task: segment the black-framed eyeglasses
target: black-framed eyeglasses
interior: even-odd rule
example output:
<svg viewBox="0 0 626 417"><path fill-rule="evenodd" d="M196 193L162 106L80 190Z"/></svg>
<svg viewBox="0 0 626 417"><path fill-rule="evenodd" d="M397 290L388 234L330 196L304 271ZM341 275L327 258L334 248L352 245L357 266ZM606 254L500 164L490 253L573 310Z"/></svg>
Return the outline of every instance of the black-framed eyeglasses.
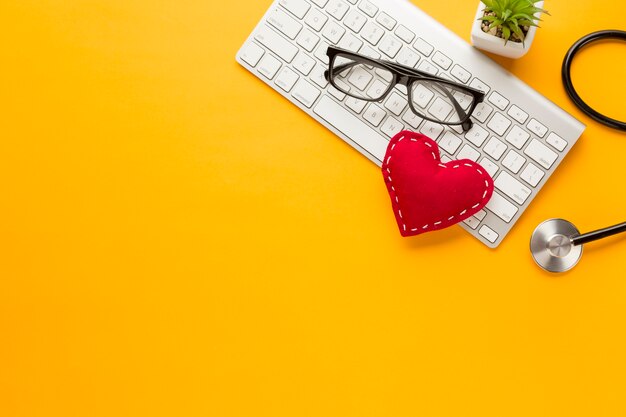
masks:
<svg viewBox="0 0 626 417"><path fill-rule="evenodd" d="M326 80L334 87L340 91L354 98L372 102L379 102L385 99L397 84L405 86L407 90L408 102L411 111L424 119L446 125L461 125L464 131L470 130L473 124L470 117L477 105L484 100L485 95L482 91L402 65L388 61L371 58L332 46L326 51L329 58L329 68L325 73Z"/></svg>

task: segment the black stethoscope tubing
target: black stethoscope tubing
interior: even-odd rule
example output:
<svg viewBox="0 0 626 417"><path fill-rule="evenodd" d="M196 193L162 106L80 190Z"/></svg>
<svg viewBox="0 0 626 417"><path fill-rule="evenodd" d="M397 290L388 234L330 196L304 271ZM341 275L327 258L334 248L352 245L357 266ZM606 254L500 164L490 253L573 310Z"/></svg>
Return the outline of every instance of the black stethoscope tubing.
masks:
<svg viewBox="0 0 626 417"><path fill-rule="evenodd" d="M615 225L580 235L572 237L571 238L572 243L574 246L581 245L605 238L611 236L621 233L626 232L626 222Z"/></svg>
<svg viewBox="0 0 626 417"><path fill-rule="evenodd" d="M575 89L571 79L571 65L574 58L579 51L584 47L593 42L606 39L616 39L626 41L626 31L616 30L601 30L585 36L579 40L570 48L565 57L562 67L562 78L567 94L579 109L596 121L609 127L622 131L626 131L626 123L606 116L595 110L586 103L579 95Z"/></svg>

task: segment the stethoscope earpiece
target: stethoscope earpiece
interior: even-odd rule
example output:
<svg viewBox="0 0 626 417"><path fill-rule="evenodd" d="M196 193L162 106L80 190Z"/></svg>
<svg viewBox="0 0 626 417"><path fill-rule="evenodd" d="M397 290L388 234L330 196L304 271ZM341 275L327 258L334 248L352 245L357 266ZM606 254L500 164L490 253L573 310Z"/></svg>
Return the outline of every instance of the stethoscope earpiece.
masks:
<svg viewBox="0 0 626 417"><path fill-rule="evenodd" d="M536 263L546 271L558 273L567 271L574 267L579 261L582 255L582 248L583 244L597 240L626 231L626 222L602 229L581 235L577 228L571 222L561 219L551 219L543 222L535 229L531 237L530 246L531 253Z"/></svg>

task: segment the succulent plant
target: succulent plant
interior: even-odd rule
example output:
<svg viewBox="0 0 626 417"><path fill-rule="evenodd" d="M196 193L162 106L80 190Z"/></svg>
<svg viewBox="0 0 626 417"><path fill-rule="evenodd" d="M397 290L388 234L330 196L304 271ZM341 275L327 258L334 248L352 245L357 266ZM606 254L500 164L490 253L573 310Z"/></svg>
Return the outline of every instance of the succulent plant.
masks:
<svg viewBox="0 0 626 417"><path fill-rule="evenodd" d="M500 28L502 33L502 37L506 44L513 35L523 43L525 36L523 27L538 26L536 21L541 20L533 15L539 12L550 15L548 12L534 5L539 2L535 0L481 0L486 6L484 10L485 15L478 20L489 22L489 29Z"/></svg>

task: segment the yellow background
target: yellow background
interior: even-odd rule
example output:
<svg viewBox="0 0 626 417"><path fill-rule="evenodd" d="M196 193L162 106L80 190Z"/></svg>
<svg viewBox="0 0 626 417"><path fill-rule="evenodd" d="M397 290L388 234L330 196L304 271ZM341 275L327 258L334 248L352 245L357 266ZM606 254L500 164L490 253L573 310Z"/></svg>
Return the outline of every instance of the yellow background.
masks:
<svg viewBox="0 0 626 417"><path fill-rule="evenodd" d="M555 276L540 272L527 251L533 227L546 218L563 216L586 231L625 220L624 165L626 137L588 120L568 101L560 83L560 61L574 40L593 30L624 27L624 1L546 1L549 12L529 54L519 61L498 61L590 127L499 249L491 251L457 227L407 240L399 236L379 169L235 63L234 55L271 1L5 0L0 7L0 364L0 416L480 416L626 416L626 243L617 238L587 246L583 262L571 273ZM586 51L577 59L573 74L585 98L617 117L626 118L624 74L626 45L608 43ZM468 41L476 4L474 0L422 0L414 2Z"/></svg>

